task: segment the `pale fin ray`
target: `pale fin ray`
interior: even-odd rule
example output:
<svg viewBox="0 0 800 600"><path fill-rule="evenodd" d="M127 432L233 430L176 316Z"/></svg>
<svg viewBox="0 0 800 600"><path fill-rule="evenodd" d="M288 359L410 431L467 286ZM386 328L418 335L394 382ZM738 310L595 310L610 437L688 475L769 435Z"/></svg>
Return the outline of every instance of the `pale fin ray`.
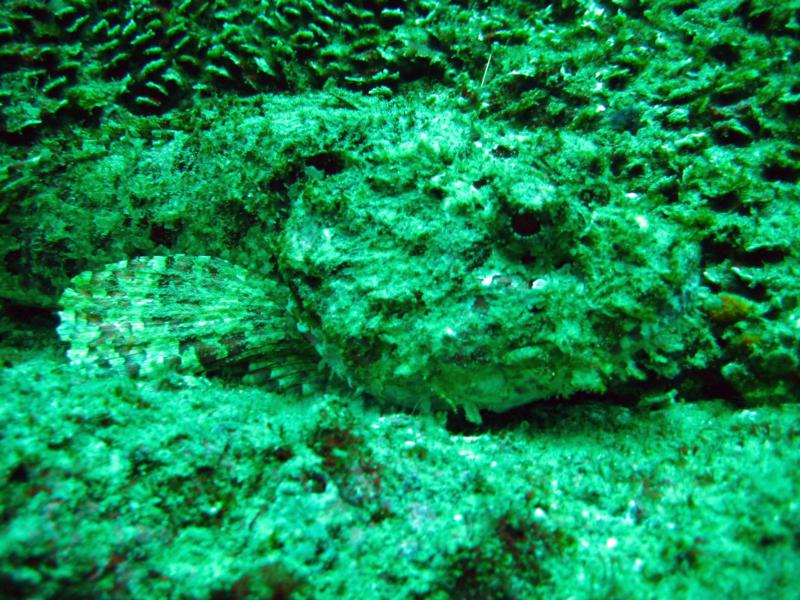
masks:
<svg viewBox="0 0 800 600"><path fill-rule="evenodd" d="M302 377L303 372L316 371L318 360L309 343L298 331L294 320L287 311L288 293L276 282L252 277L244 270L221 259L201 256L174 255L135 258L107 265L100 270L78 274L61 297L61 322L57 332L70 346L67 353L71 363L87 368L107 368L125 371L134 376L145 376L165 369L187 374L211 373L231 369L247 372L249 363L262 363L280 371L281 365Z"/></svg>

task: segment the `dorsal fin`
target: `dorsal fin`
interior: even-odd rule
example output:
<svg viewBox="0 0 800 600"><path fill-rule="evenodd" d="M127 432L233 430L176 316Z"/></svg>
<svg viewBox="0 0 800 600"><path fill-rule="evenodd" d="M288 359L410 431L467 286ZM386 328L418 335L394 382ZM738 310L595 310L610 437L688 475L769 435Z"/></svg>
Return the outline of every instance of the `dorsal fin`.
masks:
<svg viewBox="0 0 800 600"><path fill-rule="evenodd" d="M123 370L133 376L143 376L164 370L189 374L212 373L234 370L247 371L249 364L303 364L315 371L319 361L309 343L302 337L287 310L288 294L276 282L253 278L243 269L221 259L204 256L173 255L136 258L106 265L100 270L78 274L62 296L58 335L71 346L67 353L71 363L90 368L96 367Z"/></svg>

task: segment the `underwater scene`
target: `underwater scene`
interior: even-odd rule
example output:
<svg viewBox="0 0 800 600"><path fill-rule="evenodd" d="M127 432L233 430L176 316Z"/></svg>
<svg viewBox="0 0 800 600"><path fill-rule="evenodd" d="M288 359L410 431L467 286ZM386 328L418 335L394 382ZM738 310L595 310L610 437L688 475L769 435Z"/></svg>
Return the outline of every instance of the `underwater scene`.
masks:
<svg viewBox="0 0 800 600"><path fill-rule="evenodd" d="M800 0L3 0L0 23L0 597L40 599L641 599L800 599Z"/></svg>

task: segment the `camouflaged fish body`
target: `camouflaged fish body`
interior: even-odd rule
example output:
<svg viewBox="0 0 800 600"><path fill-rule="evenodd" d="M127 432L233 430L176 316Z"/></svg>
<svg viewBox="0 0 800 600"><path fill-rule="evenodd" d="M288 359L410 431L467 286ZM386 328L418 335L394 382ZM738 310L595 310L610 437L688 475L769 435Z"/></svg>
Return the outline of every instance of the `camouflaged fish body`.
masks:
<svg viewBox="0 0 800 600"><path fill-rule="evenodd" d="M659 258L660 271L646 261L605 263L613 267L592 270L592 261L577 276L570 266L533 279L500 254L493 254L466 277L408 253L390 268L368 252L361 256L334 249L337 238L347 238L300 211L288 221L281 254L277 258L280 280L258 278L222 259L187 255L141 257L110 264L97 271L78 274L63 295L59 336L69 344L68 357L73 364L86 368L117 369L137 378L170 371L191 374L231 373L245 376L245 381L274 380L285 386L316 386L326 371L380 401L412 407L463 409L470 420L480 422L479 408L500 412L532 401L567 396L577 391L603 392L610 381L647 377L647 370L672 377L681 367L672 357L683 351L697 313L685 303L692 281L674 289L664 284L672 271L663 257L697 260L659 231L650 238L651 255Z"/></svg>
<svg viewBox="0 0 800 600"><path fill-rule="evenodd" d="M703 368L715 355L714 340L703 320L700 247L656 200L629 193L613 181L605 193L592 193L592 177L583 182L579 167L563 161L566 173L544 171L537 158L540 151L528 135L486 134L478 144L471 117L455 111L436 112L426 123L417 124L417 108L401 118L387 117L379 142L341 150L340 162L348 167L319 170L306 160L307 175L277 198L265 191L264 206L280 206L279 212L262 215L262 236L245 237L239 255L258 262L268 249L276 271L266 279L216 258L183 255L131 259L78 275L62 297L60 335L69 345L69 360L82 367L118 368L140 378L161 371L266 375L283 383L302 383L330 374L377 401L413 407L458 408L477 421L479 408L498 412L531 402L586 392L602 393L620 382L649 379L675 382L686 367ZM269 126L276 131L288 126L306 131L309 146L329 126L268 112L276 121ZM186 236L199 244L202 229Z"/></svg>

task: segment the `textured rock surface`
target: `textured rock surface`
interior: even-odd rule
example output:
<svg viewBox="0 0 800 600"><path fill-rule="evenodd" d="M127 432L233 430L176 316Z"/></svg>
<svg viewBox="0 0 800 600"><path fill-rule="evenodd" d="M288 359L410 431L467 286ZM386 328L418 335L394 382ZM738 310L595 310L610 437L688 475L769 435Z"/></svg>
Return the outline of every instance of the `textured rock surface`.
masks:
<svg viewBox="0 0 800 600"><path fill-rule="evenodd" d="M329 598L359 596L373 598L639 597L705 597L712 591L723 596L792 597L800 561L795 535L800 527L797 405L735 412L721 403L679 403L660 410L632 409L606 404L536 406L500 428L467 429L422 415L386 413L335 393L303 399L201 379L142 386L123 376L84 377L65 364L57 351L5 352L0 388L5 399L0 408L0 515L0 580L6 593L19 597L157 598L171 595L204 598Z"/></svg>

